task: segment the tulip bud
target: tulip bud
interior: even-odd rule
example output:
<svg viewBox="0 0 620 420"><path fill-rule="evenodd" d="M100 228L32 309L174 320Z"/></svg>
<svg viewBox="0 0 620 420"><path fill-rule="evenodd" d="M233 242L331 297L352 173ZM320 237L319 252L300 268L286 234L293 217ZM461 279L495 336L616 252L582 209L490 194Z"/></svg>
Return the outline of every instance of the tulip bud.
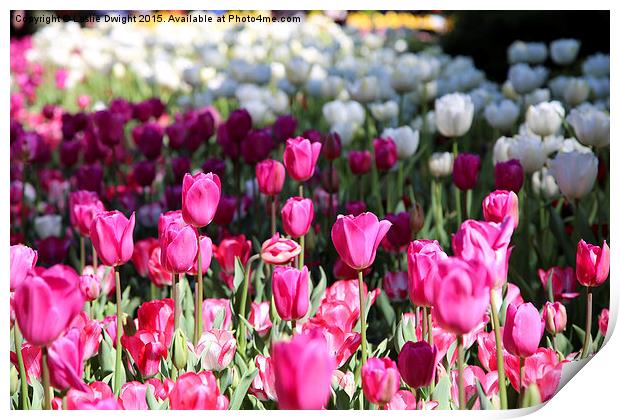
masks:
<svg viewBox="0 0 620 420"><path fill-rule="evenodd" d="M179 371L185 368L187 364L188 354L188 350L187 341L185 335L181 329L177 329L174 334L173 338L172 347L172 361L174 365Z"/></svg>
<svg viewBox="0 0 620 420"><path fill-rule="evenodd" d="M606 336L607 334L609 319L609 310L606 308L601 311L601 312L598 318L598 321L599 331L602 336Z"/></svg>
<svg viewBox="0 0 620 420"><path fill-rule="evenodd" d="M495 188L499 190L508 190L518 194L524 182L524 172L520 162L515 159L514 159L503 162L498 162L494 168Z"/></svg>
<svg viewBox="0 0 620 420"><path fill-rule="evenodd" d="M372 162L372 156L370 152L366 150L358 151L352 150L348 152L348 162L352 173L356 175L362 175L366 173L370 170Z"/></svg>
<svg viewBox="0 0 620 420"><path fill-rule="evenodd" d="M443 136L452 138L461 136L468 132L472 123L474 115L474 104L469 95L461 93L452 93L443 96L435 101L435 111L437 128Z"/></svg>
<svg viewBox="0 0 620 420"><path fill-rule="evenodd" d="M605 240L602 247L586 243L584 240L580 240L577 247L576 262L576 276L579 283L584 286L589 287L596 287L602 285L606 280L609 274L610 256L610 250Z"/></svg>
<svg viewBox="0 0 620 420"><path fill-rule="evenodd" d="M530 356L536 352L539 343L544 331L544 323L534 305L528 302L519 305L509 304L507 309L503 335L503 340L506 350L513 355L525 358Z"/></svg>
<svg viewBox="0 0 620 420"><path fill-rule="evenodd" d="M322 153L326 160L332 161L340 157L342 149L341 141L340 137L337 132L332 132L327 135L323 143Z"/></svg>
<svg viewBox="0 0 620 420"><path fill-rule="evenodd" d="M382 405L387 404L400 387L400 375L396 365L392 360L387 357L381 358L371 357L362 368L362 383L363 393L371 403Z"/></svg>
<svg viewBox="0 0 620 420"><path fill-rule="evenodd" d="M461 153L455 158L453 169L453 183L461 190L469 190L474 188L476 184L479 170L480 170L480 158L478 155L466 153Z"/></svg>
<svg viewBox="0 0 620 420"><path fill-rule="evenodd" d="M375 162L378 170L382 171L386 171L392 168L396 164L398 157L396 143L390 138L385 139L381 138L373 139L373 144L375 156Z"/></svg>
<svg viewBox="0 0 620 420"><path fill-rule="evenodd" d="M80 288L88 301L92 301L96 300L99 296L101 291L101 284L98 278L93 274L88 274L80 276Z"/></svg>
<svg viewBox="0 0 620 420"><path fill-rule="evenodd" d="M338 192L339 188L339 177L337 169L334 167L332 167L331 170L329 169L322 171L321 178L321 183L324 189L329 193L334 193Z"/></svg>
<svg viewBox="0 0 620 420"><path fill-rule="evenodd" d="M398 356L398 369L404 381L412 388L420 388L428 385L432 382L435 375L437 348L435 345L431 346L425 341L414 342L408 341L401 350Z"/></svg>
<svg viewBox="0 0 620 420"><path fill-rule="evenodd" d="M410 219L411 233L414 235L418 233L422 228L424 224L425 218L423 207L419 203L415 203L410 211Z"/></svg>
<svg viewBox="0 0 620 420"><path fill-rule="evenodd" d="M308 287L309 276L307 267L305 265L301 271L291 267L278 266L273 269L272 284L274 300L277 311L280 317L284 320L295 320L303 318L307 313L310 301Z"/></svg>
<svg viewBox="0 0 620 420"><path fill-rule="evenodd" d="M545 322L546 331L550 334L555 335L562 332L566 329L567 317L565 306L560 302L546 302L543 308L543 318Z"/></svg>
<svg viewBox="0 0 620 420"><path fill-rule="evenodd" d="M524 407L532 407L541 404L542 400L541 399L541 395L538 387L535 383L531 383L527 388L523 396L522 405Z"/></svg>
<svg viewBox="0 0 620 420"><path fill-rule="evenodd" d="M10 395L13 396L17 391L19 383L18 374L17 370L15 366L11 365L10 374Z"/></svg>

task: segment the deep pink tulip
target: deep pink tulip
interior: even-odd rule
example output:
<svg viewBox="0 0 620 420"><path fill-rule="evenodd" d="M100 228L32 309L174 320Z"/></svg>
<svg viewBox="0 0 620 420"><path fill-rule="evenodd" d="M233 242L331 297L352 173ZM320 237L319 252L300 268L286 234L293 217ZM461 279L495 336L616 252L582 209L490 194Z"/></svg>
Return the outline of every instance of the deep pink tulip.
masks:
<svg viewBox="0 0 620 420"><path fill-rule="evenodd" d="M265 263L277 265L287 264L300 254L301 248L299 244L291 239L281 238L278 232L269 239L263 242L261 249L261 257Z"/></svg>
<svg viewBox="0 0 620 420"><path fill-rule="evenodd" d="M265 301L260 303L254 302L251 303L250 316L249 314L248 322L252 325L254 330L258 335L262 337L266 335L270 331L272 326L272 322L270 318L270 301Z"/></svg>
<svg viewBox="0 0 620 420"><path fill-rule="evenodd" d="M408 250L408 274L409 296L412 303L419 306L431 306L433 295L432 283L437 274L437 262L448 257L436 240L416 240L410 243Z"/></svg>
<svg viewBox="0 0 620 420"><path fill-rule="evenodd" d="M566 361L560 363L556 352L551 348L538 348L535 353L525 359L524 367L525 375L523 386L527 388L531 384L535 384L538 386L543 402L549 400L555 393L558 388L560 382L562 371L562 366ZM506 375L514 389L518 391L520 388L520 366L518 357L510 360L505 359Z"/></svg>
<svg viewBox="0 0 620 420"><path fill-rule="evenodd" d="M495 188L499 190L508 190L518 194L524 182L524 173L523 168L519 160L514 159L503 162L498 162L494 168Z"/></svg>
<svg viewBox="0 0 620 420"><path fill-rule="evenodd" d="M437 273L441 280L433 283L433 304L435 309L434 318L441 327L450 332L463 335L469 333L481 323L488 307L490 300L490 289L492 285L491 277L486 266L478 260L468 261L458 257L449 257L439 261L437 265Z"/></svg>
<svg viewBox="0 0 620 420"><path fill-rule="evenodd" d="M543 287L547 293L551 286L552 288L554 300L572 300L580 295L576 292L577 282L574 269L570 266L562 268L563 267L552 267L547 270L539 269L538 271L538 275ZM551 284L549 286L549 279L551 280Z"/></svg>
<svg viewBox="0 0 620 420"><path fill-rule="evenodd" d="M36 264L38 255L37 251L33 250L27 246L19 244L10 246L10 290L13 291L19 287L27 276L30 270L34 268Z"/></svg>
<svg viewBox="0 0 620 420"><path fill-rule="evenodd" d="M134 243L134 251L132 257L132 262L136 268L136 270L142 277L146 277L148 273L148 266L150 257L153 250L159 245L159 241L155 238L145 238L147 239L140 240Z"/></svg>
<svg viewBox="0 0 620 420"><path fill-rule="evenodd" d="M453 176L453 183L461 190L469 190L474 188L476 184L479 170L480 170L480 158L478 155L466 153L460 153L454 161L452 177Z"/></svg>
<svg viewBox="0 0 620 420"><path fill-rule="evenodd" d="M609 275L610 255L609 247L605 240L602 247L586 243L584 240L580 240L577 247L576 260L576 273L577 281L582 285L586 287L596 287L602 285Z"/></svg>
<svg viewBox="0 0 620 420"><path fill-rule="evenodd" d="M80 288L85 297L88 301L92 301L97 300L101 292L101 284L97 276L93 274L88 274L80 276Z"/></svg>
<svg viewBox="0 0 620 420"><path fill-rule="evenodd" d="M121 340L122 346L128 351L137 367L143 377L148 377L156 375L159 371L161 358L167 358L168 350L164 342L165 338L164 334L149 331L139 330L132 336L122 335Z"/></svg>
<svg viewBox="0 0 620 420"><path fill-rule="evenodd" d="M129 220L119 211L110 211L97 214L90 227L90 236L98 256L105 265L112 266L122 265L131 259L133 252L134 245L133 240L133 232L135 224L135 213L132 214Z"/></svg>
<svg viewBox="0 0 620 420"><path fill-rule="evenodd" d="M146 399L147 388L150 387L153 392L155 386L145 383L141 383L137 381L132 381L124 384L121 388L119 399L125 410L148 410L149 408Z"/></svg>
<svg viewBox="0 0 620 420"><path fill-rule="evenodd" d="M48 346L63 332L67 329L74 317L81 311L85 301L85 297L79 286L79 275L70 267L62 265L57 265L37 274L32 270L16 290L14 296L15 317L23 336L31 343L38 346Z"/></svg>
<svg viewBox="0 0 620 420"><path fill-rule="evenodd" d="M58 390L65 390L69 388L73 388L84 391L87 387L82 380L83 370L83 351L80 342L80 331L76 328L72 328L63 336L54 341L48 350L48 363L51 385Z"/></svg>
<svg viewBox="0 0 620 420"><path fill-rule="evenodd" d="M187 174L183 177L182 200L182 214L185 222L195 227L203 227L209 224L213 219L218 206L221 193L221 185L219 177L212 173L199 173L195 175Z"/></svg>
<svg viewBox="0 0 620 420"><path fill-rule="evenodd" d="M508 305L506 313L506 319L503 331L503 342L507 351L516 356L523 358L531 356L537 349L544 331L545 325L538 311L530 302L518 305L512 304Z"/></svg>
<svg viewBox="0 0 620 420"><path fill-rule="evenodd" d="M502 223L507 216L510 216L516 229L519 222L519 204L517 195L513 191L497 190L485 197L482 203L482 207L484 219L488 222Z"/></svg>
<svg viewBox="0 0 620 420"><path fill-rule="evenodd" d="M435 345L431 346L425 341L420 341L416 342L408 341L402 348L398 356L398 369L404 381L413 388L420 388L428 385L433 381L435 374L435 369L437 362L437 348Z"/></svg>
<svg viewBox="0 0 620 420"><path fill-rule="evenodd" d="M283 187L286 175L284 166L281 162L274 160L268 159L260 162L256 165L255 171L259 189L260 192L269 196L274 196L279 194Z"/></svg>
<svg viewBox="0 0 620 420"><path fill-rule="evenodd" d="M83 360L87 360L97 354L99 349L100 344L103 338L102 333L102 324L97 320L90 319L86 312L82 312L73 319L69 329L77 329L80 334L79 340L83 355Z"/></svg>
<svg viewBox="0 0 620 420"><path fill-rule="evenodd" d="M21 351L24 363L26 378L29 384L32 384L32 379L39 379L41 376L41 361L42 351L40 347L31 344L27 342L22 342ZM10 358L11 362L18 370L19 368L17 357L15 352L10 352Z"/></svg>
<svg viewBox="0 0 620 420"><path fill-rule="evenodd" d="M151 385L154 387L154 395L158 398L162 400L168 399L170 393L174 387L174 382L168 378L164 378L163 382L156 378L150 378L144 382Z"/></svg>
<svg viewBox="0 0 620 420"><path fill-rule="evenodd" d="M73 227L78 231L81 236L90 236L90 227L95 217L100 213L106 211L96 192L82 190L80 191L72 192L69 196L69 209L70 221Z"/></svg>
<svg viewBox="0 0 620 420"><path fill-rule="evenodd" d="M229 329L232 325L232 309L230 300L222 298L223 299L209 298L204 300L202 304L203 316L203 332L211 330L215 328L214 323L215 319L217 318L222 310L224 314L222 325L217 327L221 329Z"/></svg>
<svg viewBox="0 0 620 420"><path fill-rule="evenodd" d="M305 181L311 178L314 173L316 163L320 153L322 145L319 143L311 143L310 140L300 137L295 137L287 140L283 158L285 166L290 177L299 182Z"/></svg>
<svg viewBox="0 0 620 420"><path fill-rule="evenodd" d="M293 238L298 238L307 234L314 218L314 207L311 199L300 197L291 197L286 202L281 211L283 227L286 233Z"/></svg>
<svg viewBox="0 0 620 420"><path fill-rule="evenodd" d="M376 254L377 249L380 243L392 224L386 220L379 221L373 213L368 212L355 216L345 216L339 215L331 230L331 238L337 252L342 260L349 266L357 271L361 271L373 264Z"/></svg>
<svg viewBox="0 0 620 420"><path fill-rule="evenodd" d="M165 228L159 239L161 250L161 263L164 269L172 273L183 273L191 270L196 259L198 249L196 228L178 219L169 223Z"/></svg>
<svg viewBox="0 0 620 420"><path fill-rule="evenodd" d="M392 168L396 163L398 158L397 149L395 142L390 138L385 139L381 138L373 139L373 145L375 156L375 161L377 168L381 171L386 171Z"/></svg>
<svg viewBox="0 0 620 420"><path fill-rule="evenodd" d="M362 368L361 374L362 378L362 386L364 394L369 401L374 404L383 405L388 404L394 395L400 389L400 375L396 364L389 357L379 358L373 357L368 359L366 363Z"/></svg>
<svg viewBox="0 0 620 420"><path fill-rule="evenodd" d="M213 373L209 371L203 371L198 374L192 372L188 372L180 376L174 386L169 396L170 402L170 408L173 410L213 410L218 408L217 403L219 392L216 379Z"/></svg>
<svg viewBox="0 0 620 420"><path fill-rule="evenodd" d="M276 308L278 313L283 320L295 320L303 318L307 313L309 306L309 276L307 267L305 266L300 270L286 266L276 266L273 271L272 282L272 289Z"/></svg>
<svg viewBox="0 0 620 420"><path fill-rule="evenodd" d="M388 272L384 275L382 287L388 297L391 301L398 302L404 301L407 297L408 291L408 277L406 272Z"/></svg>
<svg viewBox="0 0 620 420"><path fill-rule="evenodd" d="M485 264L493 280L493 288L499 288L507 281L508 263L512 247L509 247L511 237L514 230L514 224L511 218L507 216L502 223L484 222L473 220L467 220L462 223L458 231L453 235L452 240L453 250L455 255L466 260L479 260Z"/></svg>
<svg viewBox="0 0 620 420"><path fill-rule="evenodd" d="M372 163L372 157L371 153L367 150L362 150L358 151L354 150L348 151L348 159L349 167L351 171L354 175L362 175L370 171Z"/></svg>
<svg viewBox="0 0 620 420"><path fill-rule="evenodd" d="M259 373L255 377L249 389L250 393L262 401L266 401L270 400L277 401L277 398L275 390L275 379L272 360L270 357L266 357L260 354L258 354L255 359L255 365Z"/></svg>
<svg viewBox="0 0 620 420"><path fill-rule="evenodd" d="M599 331L602 336L606 336L607 334L609 319L609 310L606 308L601 311L601 312L598 318L598 321Z"/></svg>
<svg viewBox="0 0 620 420"><path fill-rule="evenodd" d="M207 236L200 236L201 260L202 271L203 275L207 273L211 262L212 257L213 247L212 240ZM198 259L197 256L192 267L188 272L189 274L193 275L197 275L198 271Z"/></svg>
<svg viewBox="0 0 620 420"><path fill-rule="evenodd" d="M566 329L567 317L566 309L564 305L560 302L546 302L543 308L542 318L545 323L545 327L548 333L554 335L562 332Z"/></svg>
<svg viewBox="0 0 620 420"><path fill-rule="evenodd" d="M228 367L233 360L236 352L236 341L231 332L225 329L213 329L203 333L199 341L196 346L195 351L196 355L202 355L201 364L201 368L213 371L221 371Z"/></svg>
<svg viewBox="0 0 620 420"><path fill-rule="evenodd" d="M174 331L174 301L169 298L159 300L154 300L145 302L139 307L137 312L138 328L140 330L155 332L165 335L164 342L166 347L170 347Z"/></svg>
<svg viewBox="0 0 620 420"><path fill-rule="evenodd" d="M467 365L463 371L463 381L465 393L465 401L469 402L473 398L474 403L472 409L476 410L480 409L480 402L478 398L478 383L479 383L485 395L490 399L497 399L498 389L498 385L497 372L491 372L486 374L479 366ZM458 401L458 380L459 375L458 370L454 369L451 372L451 397L454 401Z"/></svg>
<svg viewBox="0 0 620 420"><path fill-rule="evenodd" d="M315 334L301 334L294 336L290 342L278 342L273 344L271 352L275 379L275 387L278 400L279 409L322 409L328 401L330 394L332 374L336 366L336 362L330 353L323 337Z"/></svg>

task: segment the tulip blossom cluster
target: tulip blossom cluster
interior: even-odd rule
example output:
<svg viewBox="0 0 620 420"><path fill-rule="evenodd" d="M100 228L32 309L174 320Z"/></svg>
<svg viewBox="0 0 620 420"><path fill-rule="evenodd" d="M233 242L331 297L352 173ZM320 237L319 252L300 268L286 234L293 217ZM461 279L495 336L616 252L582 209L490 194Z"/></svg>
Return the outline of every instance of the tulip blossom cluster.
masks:
<svg viewBox="0 0 620 420"><path fill-rule="evenodd" d="M66 24L49 25L29 38L11 41L10 222L10 399L11 409L110 410L369 409L399 410L514 409L540 404L555 396L567 365L596 355L609 335L610 217L609 55L580 56L581 41L561 38L548 44L516 41L507 49L509 68L502 86L488 80L467 56L450 56L435 48L414 52L391 32L345 30L324 16L313 15L298 25L231 26L99 25L86 29Z"/></svg>

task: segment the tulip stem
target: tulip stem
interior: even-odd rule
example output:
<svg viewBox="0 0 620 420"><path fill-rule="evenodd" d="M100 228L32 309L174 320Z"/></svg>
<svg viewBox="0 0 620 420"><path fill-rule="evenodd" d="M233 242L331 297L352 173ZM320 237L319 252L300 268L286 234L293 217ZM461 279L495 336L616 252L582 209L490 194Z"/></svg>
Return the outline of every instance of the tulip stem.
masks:
<svg viewBox="0 0 620 420"><path fill-rule="evenodd" d="M174 273L173 272L172 293L174 304L174 329L175 333L180 326L181 304L181 300L179 284L180 280L180 274Z"/></svg>
<svg viewBox="0 0 620 420"><path fill-rule="evenodd" d="M98 261L97 252L93 244L92 247L92 257L93 261L92 265L95 273L96 273L98 265Z"/></svg>
<svg viewBox="0 0 620 420"><path fill-rule="evenodd" d="M457 230L462 222L462 218L461 199L460 189L454 184L455 198L455 205L457 213ZM453 143L453 159L456 160L458 153L458 143L456 138Z"/></svg>
<svg viewBox="0 0 620 420"><path fill-rule="evenodd" d="M459 406L459 410L466 410L466 405L464 383L463 371L464 367L463 342L463 337L459 334L457 337L457 349L458 353L457 357L458 379L458 392Z"/></svg>
<svg viewBox="0 0 620 420"><path fill-rule="evenodd" d="M25 410L30 408L29 404L28 393L28 388L26 372L22 352L21 353L22 341L21 334L18 326L16 322L15 322L13 331L15 351L17 359L20 378L20 385L21 389L20 394L21 405L21 409Z"/></svg>
<svg viewBox="0 0 620 420"><path fill-rule="evenodd" d="M300 247L301 249L298 260L298 269L300 270L303 268L304 264L305 244L305 235L303 235L299 238L300 242Z"/></svg>
<svg viewBox="0 0 620 420"><path fill-rule="evenodd" d="M360 319L361 341L361 352L362 366L365 365L367 357L366 350L367 345L366 340L366 322L365 315L366 309L363 276L363 271L358 271L358 283L360 303Z"/></svg>
<svg viewBox="0 0 620 420"><path fill-rule="evenodd" d="M43 410L51 410L50 378L48 363L48 358L47 347L43 345L42 350L42 358L41 362L42 370L42 378L44 393L44 401Z"/></svg>
<svg viewBox="0 0 620 420"><path fill-rule="evenodd" d="M114 391L117 396L120 394L121 380L121 375L122 353L121 340L123 319L122 318L122 297L121 290L120 273L117 266L114 269L115 273L116 305L116 321L117 325L116 338L116 355L114 375Z"/></svg>
<svg viewBox="0 0 620 420"><path fill-rule="evenodd" d="M589 356L590 339L592 318L592 294L589 287L586 288L587 294L586 321L584 341L581 357L582 360Z"/></svg>
<svg viewBox="0 0 620 420"><path fill-rule="evenodd" d="M525 368L524 364L525 360L523 357L520 357L519 360L520 380L519 385L520 383L520 391L519 391L522 395L525 390Z"/></svg>
<svg viewBox="0 0 620 420"><path fill-rule="evenodd" d="M271 236L275 235L276 231L276 201L275 196L270 196L271 200Z"/></svg>
<svg viewBox="0 0 620 420"><path fill-rule="evenodd" d="M428 310L426 306L423 306L422 309L423 314L422 315L422 339L425 340L426 340L427 336L427 310Z"/></svg>
<svg viewBox="0 0 620 420"><path fill-rule="evenodd" d="M297 320L293 319L291 321L291 334L294 335L296 327L296 321Z"/></svg>
<svg viewBox="0 0 620 420"><path fill-rule="evenodd" d="M428 323L427 331L428 337L428 342L431 347L433 346L433 333L432 314L432 313L430 309L429 307L428 314L428 319L427 317Z"/></svg>
<svg viewBox="0 0 620 420"><path fill-rule="evenodd" d="M85 265L85 244L84 237L80 235L80 275L82 275L84 271Z"/></svg>
<svg viewBox="0 0 620 420"><path fill-rule="evenodd" d="M473 190L469 188L466 192L466 216L468 220L469 219L473 216L471 216L471 212L473 197Z"/></svg>
<svg viewBox="0 0 620 420"><path fill-rule="evenodd" d="M299 197L304 197L304 192L303 183L300 183L299 186Z"/></svg>
<svg viewBox="0 0 620 420"><path fill-rule="evenodd" d="M491 310L492 326L494 331L496 346L496 354L498 377L498 383L500 399L500 405L501 409L507 409L507 401L505 377L504 362L502 343L500 332L499 318L495 302L493 298L493 291L491 291Z"/></svg>
<svg viewBox="0 0 620 420"><path fill-rule="evenodd" d="M202 326L203 322L202 317L203 286L202 259L200 241L200 235L197 235L198 237L197 270L196 290L195 303L195 315L194 338L194 345L197 345L199 338L202 333Z"/></svg>
<svg viewBox="0 0 620 420"><path fill-rule="evenodd" d="M249 258L245 268L244 277L243 289L241 297L241 304L239 310L239 335L238 340L239 346L239 350L241 357L245 360L246 341L247 341L245 324L247 300L249 288L250 278L251 265L256 259L260 258L260 254L256 254Z"/></svg>

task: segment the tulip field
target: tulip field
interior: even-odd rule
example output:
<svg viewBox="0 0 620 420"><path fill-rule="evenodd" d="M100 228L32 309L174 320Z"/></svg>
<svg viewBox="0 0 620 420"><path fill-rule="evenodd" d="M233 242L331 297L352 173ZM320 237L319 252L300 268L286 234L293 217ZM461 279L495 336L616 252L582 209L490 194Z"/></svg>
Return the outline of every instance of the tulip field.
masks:
<svg viewBox="0 0 620 420"><path fill-rule="evenodd" d="M169 15L202 21L219 16L204 12L143 13L151 17L142 23L49 22L30 35L11 38L10 49L10 405L13 410L158 409L270 410L275 409L488 410L533 407L554 397L569 364L594 356L604 344L609 319L610 119L610 56L604 53L583 54L580 39L511 43L506 50L507 72L503 81L491 80L469 56L445 54L439 44L415 29L373 30L358 26L364 14L336 22L328 13L307 13L298 21L231 23L171 23Z"/></svg>

